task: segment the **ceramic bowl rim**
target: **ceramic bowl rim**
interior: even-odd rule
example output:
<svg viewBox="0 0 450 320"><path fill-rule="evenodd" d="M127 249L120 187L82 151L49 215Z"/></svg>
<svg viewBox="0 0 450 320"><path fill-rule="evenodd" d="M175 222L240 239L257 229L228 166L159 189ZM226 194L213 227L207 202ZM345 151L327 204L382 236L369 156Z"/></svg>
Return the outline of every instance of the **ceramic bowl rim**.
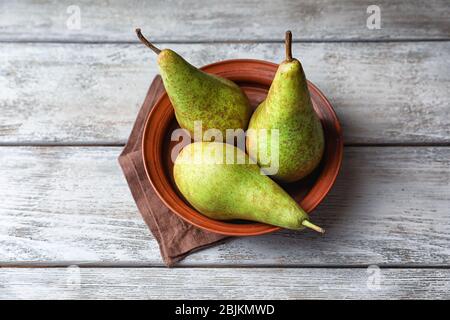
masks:
<svg viewBox="0 0 450 320"><path fill-rule="evenodd" d="M144 162L144 168L148 179L157 195L166 206L185 221L202 229L216 233L232 236L250 236L266 234L282 229L282 228L261 223L238 224L216 220L210 218L203 215L192 208L182 199L177 195L178 200L187 206L204 220L210 220L210 224L199 223L198 221L193 221L180 212L167 199L160 187L155 181L155 176L160 177L158 173L158 169L148 165L147 146L148 137L151 131L149 127L152 120L162 102L168 99L173 113L173 108L165 90L155 103L152 109L146 117L141 143L141 152ZM331 104L322 92L312 83L308 80L308 87L313 89L315 94L324 102L334 121L334 127L337 134L337 161L334 159L334 169L331 175L327 176L329 182L325 188L321 190L321 193L306 211L309 213L317 207L323 200L333 186L341 168L343 153L343 144L342 129L338 118ZM274 63L262 60L252 59L231 59L220 61L206 65L199 69L207 71L217 66L239 63L250 63L268 67L276 70L279 66ZM169 180L163 171L164 178L159 180L158 183L164 183L162 180ZM319 176L311 189L313 189L322 176ZM170 182L168 182L169 189L174 189Z"/></svg>

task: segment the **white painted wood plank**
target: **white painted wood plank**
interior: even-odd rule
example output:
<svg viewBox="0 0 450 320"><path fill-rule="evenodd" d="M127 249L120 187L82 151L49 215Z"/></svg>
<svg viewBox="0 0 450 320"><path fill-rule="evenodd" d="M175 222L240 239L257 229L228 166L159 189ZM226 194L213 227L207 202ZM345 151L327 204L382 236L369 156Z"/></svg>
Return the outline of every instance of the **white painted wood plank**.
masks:
<svg viewBox="0 0 450 320"><path fill-rule="evenodd" d="M342 170L336 184L327 198L312 215L312 219L327 230L324 236L309 232L285 231L265 236L235 239L226 243L191 255L181 264L187 266L263 266L370 265L450 265L450 147L346 147ZM141 220L116 160L122 148L92 147L0 147L0 265L60 265L81 264L111 266L162 266L157 244Z"/></svg>
<svg viewBox="0 0 450 320"><path fill-rule="evenodd" d="M197 268L193 269L137 268L83 268L79 269L47 268L1 268L0 273L0 299L450 299L450 270L440 269L380 269L379 287L373 280L375 270L359 269L319 269L315 268L297 269L257 269L253 268L235 269L224 268L214 269Z"/></svg>
<svg viewBox="0 0 450 320"><path fill-rule="evenodd" d="M164 0L142 1L137 0L129 1L96 1L80 0L75 2L59 1L16 1L10 0L0 2L0 40L91 41L136 41L133 32L135 27L140 26L160 41L263 40L279 40L283 38L284 31L289 28L293 30L296 39L307 40L364 39L387 39L450 38L450 9L447 0L434 0L422 1L418 0L400 1L384 0L370 1L348 0L304 0L300 2L295 0L272 1L268 0L231 0L227 1L215 0L202 0L168 1ZM368 7L374 4L379 5L381 16L381 29L370 30L367 26L367 19L372 13L367 13ZM80 23L76 23L78 15Z"/></svg>
<svg viewBox="0 0 450 320"><path fill-rule="evenodd" d="M151 51L142 45L134 44L22 44L2 43L0 50L0 143L84 143L113 144L125 142L152 78L157 74L156 58ZM322 43L294 44L294 54L302 60L308 77L322 89L334 106L343 125L345 143L450 143L450 103L450 42L426 42L421 43ZM278 62L282 61L284 53L282 44L273 43L257 44L228 44L175 44L169 45L196 65L203 65L220 60L236 58L255 58Z"/></svg>

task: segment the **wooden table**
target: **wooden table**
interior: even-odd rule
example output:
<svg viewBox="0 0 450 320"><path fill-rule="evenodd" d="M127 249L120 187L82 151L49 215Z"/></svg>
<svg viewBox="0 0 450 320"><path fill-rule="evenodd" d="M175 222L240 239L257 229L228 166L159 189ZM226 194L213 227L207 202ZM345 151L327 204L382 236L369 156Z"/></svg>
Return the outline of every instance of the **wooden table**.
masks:
<svg viewBox="0 0 450 320"><path fill-rule="evenodd" d="M0 5L0 274L0 298L277 298L450 298L450 6L448 0L411 1L305 0L252 1L190 0L179 3L156 0L146 4L142 1L76 1L78 7L68 7L71 1L2 1ZM171 47L198 66L225 59L255 58L278 62L282 60L284 30L293 30L295 56L302 60L307 75L329 98L342 122L346 145L342 171L331 193L314 213L314 220L328 230L325 237L309 232L284 231L261 237L243 238L191 255L176 268L168 269L162 264L157 244L139 215L117 161L150 82L157 72L155 56L136 40L133 30L137 25L162 47ZM367 6L377 4L381 11L381 29L368 29Z"/></svg>

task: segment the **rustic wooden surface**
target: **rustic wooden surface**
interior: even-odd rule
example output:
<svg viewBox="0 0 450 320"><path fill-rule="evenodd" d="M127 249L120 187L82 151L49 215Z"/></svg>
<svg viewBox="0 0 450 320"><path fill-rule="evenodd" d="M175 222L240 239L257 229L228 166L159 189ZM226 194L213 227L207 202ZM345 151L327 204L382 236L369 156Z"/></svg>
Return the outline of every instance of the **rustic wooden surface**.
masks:
<svg viewBox="0 0 450 320"><path fill-rule="evenodd" d="M450 148L442 147L346 147L342 171L331 193L314 213L314 220L328 230L324 236L311 232L298 232L286 231L266 236L235 240L192 255L181 264L186 266L267 265L274 266L343 265L347 266L376 264L388 266L397 265L409 266L413 265L446 266L449 262L450 225L448 221L450 185ZM0 149L0 158L4 160L0 169L0 193L5 198L0 203L0 234L1 238L0 261L1 265L65 265L76 264L122 266L162 266L158 246L140 218L116 159L122 148L118 147L4 147Z"/></svg>
<svg viewBox="0 0 450 320"><path fill-rule="evenodd" d="M450 7L447 0L415 1L376 1L381 9L382 27L378 31L366 28L367 8L373 2L356 0L284 1L185 1L181 3L161 1L77 1L81 16L81 29L69 30L66 25L68 3L46 0L38 1L0 2L0 220L0 298L247 298L250 292L252 298L391 298L450 299L450 103ZM157 71L153 54L136 41L133 30L137 25L163 47L172 47L198 66L218 60L237 58L255 58L279 62L284 54L281 42L285 29L292 29L295 41L294 52L302 61L308 77L329 97L343 124L346 145L342 171L335 186L324 202L314 213L314 219L328 230L325 236L287 231L260 237L234 239L215 247L191 255L175 269L163 268L157 244L140 218L118 164L117 159L151 80ZM370 265L380 265L381 280L379 290L367 285L371 274Z"/></svg>
<svg viewBox="0 0 450 320"><path fill-rule="evenodd" d="M0 47L2 98L0 105L4 111L0 113L0 143L32 144L121 144L125 143L138 110L145 96L150 80L157 74L156 55L141 44L68 44L2 43ZM343 126L346 144L391 143L450 143L449 93L450 81L449 63L450 55L450 42L402 42L398 43L296 43L293 50L301 58L309 79L319 86L329 98L336 110ZM220 60L236 58L255 58L278 62L283 58L284 50L282 45L277 43L251 44L228 44L166 44L199 66Z"/></svg>
<svg viewBox="0 0 450 320"><path fill-rule="evenodd" d="M193 268L189 269L145 268L81 268L71 267L67 268L30 269L26 268L14 269L6 268L0 269L0 299L9 297L43 299L93 299L97 298L120 299L156 299L160 298L181 299L188 297L195 299L355 299L450 299L450 270L442 269L379 269L380 278L379 283L371 282L370 275L377 271L373 269L311 268L304 269L280 268Z"/></svg>
<svg viewBox="0 0 450 320"><path fill-rule="evenodd" d="M2 15L0 22L0 39L11 41L137 41L132 31L137 25L152 34L152 38L157 41L221 41L236 40L259 41L280 41L287 26L294 32L294 39L315 41L334 40L401 39L450 39L450 8L447 0L415 0L403 1L379 0L375 2L367 0L304 0L300 2L296 0L273 1L269 0L250 1L234 0L200 0L170 1L162 0L144 1L134 0L125 2L120 0L99 1L79 0L73 3L61 1L1 1L0 8ZM366 28L367 7L373 4L379 5L382 13L382 28L374 31ZM79 30L66 28L66 21L70 15L67 11L68 6L73 4L79 6L82 26Z"/></svg>

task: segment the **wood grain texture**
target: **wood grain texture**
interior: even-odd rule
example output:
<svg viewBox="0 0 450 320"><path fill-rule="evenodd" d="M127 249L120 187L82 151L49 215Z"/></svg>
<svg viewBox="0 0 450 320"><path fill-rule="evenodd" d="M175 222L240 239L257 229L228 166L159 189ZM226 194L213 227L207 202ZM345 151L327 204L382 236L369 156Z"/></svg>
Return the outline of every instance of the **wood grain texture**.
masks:
<svg viewBox="0 0 450 320"><path fill-rule="evenodd" d="M274 1L208 0L167 1L163 0L143 1L136 0L130 1L111 0L97 1L80 0L76 2L47 0L43 1L8 1L0 2L0 40L49 41L137 41L132 31L139 26L157 41L208 41L231 40L281 40L286 29L292 29L295 39L307 40L366 39L422 39L450 38L450 9L447 0L429 0L425 2L418 0L401 1L379 0L375 2L367 0L305 0L300 2L295 0ZM374 4L379 5L381 12L381 29L371 31L367 26L367 20L371 13L367 13L367 7ZM78 6L81 18L79 28L75 27L72 21L76 14L69 6L74 4Z"/></svg>
<svg viewBox="0 0 450 320"><path fill-rule="evenodd" d="M369 264L415 266L450 265L450 147L346 147L344 157L343 168L331 193L313 214L312 219L327 230L324 236L309 232L284 231L266 236L234 239L224 244L191 255L181 264L187 266L304 266L365 265ZM117 162L121 148L109 147L0 147L0 221L0 266L25 265L59 265L82 264L102 266L162 266L157 245L138 213Z"/></svg>
<svg viewBox="0 0 450 320"><path fill-rule="evenodd" d="M38 269L21 268L17 269L4 268L0 269L0 299L154 299L325 299L450 299L450 270L436 269L381 269L379 287L375 286L372 278L375 270L359 269L318 269L314 268L304 269L256 269L252 268L238 269L221 268L217 269L187 269L137 268L82 268L66 268Z"/></svg>
<svg viewBox="0 0 450 320"><path fill-rule="evenodd" d="M134 44L24 44L2 43L0 47L0 109L0 143L67 144L121 144L125 142L151 80L157 73L156 58L152 52L142 45ZM450 143L450 120L448 116L450 96L450 42L403 43L311 43L294 45L294 55L302 60L307 76L322 89L334 106L343 125L345 142L349 144L394 143ZM273 61L281 61L284 54L283 45L275 43L255 44L228 44L171 44L170 46L196 65L203 65L220 60L236 58L255 58Z"/></svg>

